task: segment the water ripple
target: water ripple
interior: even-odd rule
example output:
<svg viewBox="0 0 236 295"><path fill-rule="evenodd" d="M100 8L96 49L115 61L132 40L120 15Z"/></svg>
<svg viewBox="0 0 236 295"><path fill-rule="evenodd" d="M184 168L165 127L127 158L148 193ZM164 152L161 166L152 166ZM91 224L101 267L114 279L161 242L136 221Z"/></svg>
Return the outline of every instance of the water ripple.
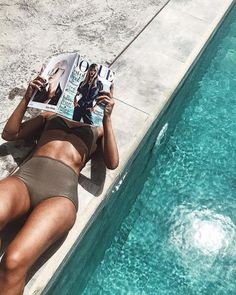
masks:
<svg viewBox="0 0 236 295"><path fill-rule="evenodd" d="M213 256L218 255L222 256L231 255L236 252L234 240L236 232L236 226L229 217L219 214L207 209L199 210L192 210L181 205L180 207L176 208L172 216L174 222L170 229L170 241L175 245L177 250L184 259L188 259L189 255L194 251L200 256L206 256L204 255Z"/></svg>

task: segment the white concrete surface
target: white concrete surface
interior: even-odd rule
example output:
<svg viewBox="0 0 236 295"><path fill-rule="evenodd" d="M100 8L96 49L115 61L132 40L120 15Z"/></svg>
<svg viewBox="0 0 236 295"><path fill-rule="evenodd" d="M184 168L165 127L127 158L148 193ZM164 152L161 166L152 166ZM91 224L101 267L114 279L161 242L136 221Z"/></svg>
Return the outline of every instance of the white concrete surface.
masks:
<svg viewBox="0 0 236 295"><path fill-rule="evenodd" d="M1 130L7 118L19 101L24 93L28 82L33 78L40 69L41 65L45 62L53 55L64 52L79 52L87 56L91 59L99 63L111 63L114 59L133 39L143 28L148 22L169 0L150 0L142 1L138 0L124 1L108 0L104 1L94 0L79 1L73 0L57 0L53 1L45 0L16 0L10 1L4 0L0 0L0 21L1 25L0 36L0 60L1 64L0 87L0 126ZM19 151L15 153L15 149L11 146L5 145L2 152L0 146L0 156L3 154L0 161L0 178L2 178L16 166L14 156L18 160L20 157ZM0 144L4 142L0 138ZM30 117L27 113L25 117ZM22 153L24 153L24 148L22 148Z"/></svg>
<svg viewBox="0 0 236 295"><path fill-rule="evenodd" d="M149 20L154 16L153 20L116 60L112 66L117 73L115 93L116 103L113 116L114 128L118 143L121 161L119 168L114 171L106 171L105 180L103 185L103 176L99 181L99 176L104 175L101 167L96 163L91 168L88 164L83 171L78 189L80 207L76 223L64 242L57 252L39 269L28 283L25 291L25 295L40 294L74 243L80 236L86 226L96 215L97 209L105 200L109 191L132 157L140 142L158 115L163 109L210 37L234 0L214 1L214 6L211 0L181 0L161 1L148 1L144 3L131 1L126 8L124 2L117 3L113 1L102 4L98 1L87 1L86 5L81 3L80 17L84 16L81 25L74 22L78 16L78 12L68 13L68 2L73 7L77 5L74 1L61 1L56 1L58 6L56 11L49 11L46 4L51 5L46 1L42 1L41 7L36 1L22 2L28 17L35 19L35 15L40 12L44 14L43 21L48 22L46 16L51 18L50 35L61 41L57 44L51 43L51 39L47 34L47 28L41 20L33 22L33 27L30 32L25 32L27 26L28 22L19 34L16 49L14 49L14 35L12 27L8 36L7 24L9 18L17 26L24 22L22 14L19 20L16 16L20 9L19 2L14 2L17 7L16 12L1 13L4 17L5 30L1 38L4 42L1 58L9 56L9 60L3 62L5 71L10 64L13 70L8 72L8 76L4 78L2 96L7 95L12 88L18 85L17 95L21 92L25 81L44 56L57 52L77 50L87 52L93 47L90 56L99 61L112 61L142 29ZM37 33L42 37L44 47L39 43L33 48L23 50L24 46L22 42L24 31L27 35L28 41L31 37L33 45L38 42ZM6 106L7 98L2 98L2 104L7 110L6 114L1 114L1 119L5 119L14 105ZM12 62L12 54L21 56L21 63ZM70 38L67 44L63 38L68 31ZM78 35L87 42L78 45ZM85 178L90 178L91 170L95 176L90 180ZM9 166L13 168L14 162L9 160ZM1 6L5 9L9 7L6 3ZM16 99L12 99L12 104L16 104ZM28 66L34 57L33 65ZM7 168L3 164L2 170ZM125 16L127 21L122 21ZM22 65L18 70L17 66ZM156 14L162 8L161 12Z"/></svg>

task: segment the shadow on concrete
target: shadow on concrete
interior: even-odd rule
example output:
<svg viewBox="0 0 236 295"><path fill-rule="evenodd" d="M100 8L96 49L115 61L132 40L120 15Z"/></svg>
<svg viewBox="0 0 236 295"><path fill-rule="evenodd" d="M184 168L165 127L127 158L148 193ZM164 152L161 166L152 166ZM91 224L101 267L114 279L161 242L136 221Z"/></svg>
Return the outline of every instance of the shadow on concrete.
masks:
<svg viewBox="0 0 236 295"><path fill-rule="evenodd" d="M24 141L20 140L22 141L16 141L6 142L0 145L0 162L2 159L1 158L11 155L13 159L17 166L19 166L32 151L35 146L35 143L32 141ZM6 160L5 158L4 161ZM11 172L10 170L9 173Z"/></svg>
<svg viewBox="0 0 236 295"><path fill-rule="evenodd" d="M83 170L81 171L79 178L79 185L94 196L98 196L102 193L105 181L106 175L106 168L102 154L99 150L92 157L90 161L91 165L91 171L90 178L84 175Z"/></svg>
<svg viewBox="0 0 236 295"><path fill-rule="evenodd" d="M26 91L26 90L27 89L23 88L16 87L12 89L9 93L8 98L9 100L13 100L16 96L21 96L23 97Z"/></svg>

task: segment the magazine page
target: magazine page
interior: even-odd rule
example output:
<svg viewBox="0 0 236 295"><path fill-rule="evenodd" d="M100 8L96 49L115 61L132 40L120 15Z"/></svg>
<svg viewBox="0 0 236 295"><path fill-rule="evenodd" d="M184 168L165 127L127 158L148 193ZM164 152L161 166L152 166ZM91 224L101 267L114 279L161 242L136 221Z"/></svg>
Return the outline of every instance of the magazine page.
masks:
<svg viewBox="0 0 236 295"><path fill-rule="evenodd" d="M72 120L94 125L98 126L102 126L103 115L105 106L97 103L97 98L105 92L111 92L111 88L113 84L114 74L112 70L107 67L103 65L92 63L85 59L80 56L77 62L74 66L72 73L69 78L66 88L63 94L58 107L58 113L63 116Z"/></svg>
<svg viewBox="0 0 236 295"><path fill-rule="evenodd" d="M65 90L68 79L78 58L78 53L65 53L51 58L49 62L43 71L41 76L46 79L45 86L41 88L41 90L36 91L29 102L28 107L57 112L58 105L61 98Z"/></svg>

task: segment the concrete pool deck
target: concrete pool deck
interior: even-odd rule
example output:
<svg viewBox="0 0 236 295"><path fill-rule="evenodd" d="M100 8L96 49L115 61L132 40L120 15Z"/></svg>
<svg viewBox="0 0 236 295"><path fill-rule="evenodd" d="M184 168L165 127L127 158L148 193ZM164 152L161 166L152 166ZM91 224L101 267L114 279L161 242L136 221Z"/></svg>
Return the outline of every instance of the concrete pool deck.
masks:
<svg viewBox="0 0 236 295"><path fill-rule="evenodd" d="M135 11L136 15L133 19L129 20L127 15L127 22L133 22L136 28L130 31L119 43L113 35L118 30L122 20L117 15L121 10L121 6L117 7L112 1L109 5L110 18L114 18L114 31L107 31L109 42L105 40L104 46L93 49L91 57L101 62L109 61L116 72L115 91L116 104L113 116L113 125L119 148L120 156L120 167L114 171L106 171L98 165L100 161L92 161L83 169L78 189L80 206L76 223L61 246L53 256L44 263L27 284L24 294L40 294L75 242L82 237L89 224L96 219L96 215L105 202L108 194L115 185L115 190L120 185L119 180L128 165L133 160L133 155L139 148L140 143L152 124L166 107L208 40L220 23L228 9L236 1L230 0L215 0L213 8L210 0L172 0L168 1L159 1L155 6L150 0L150 8L142 7L136 8L138 3L131 1L130 12ZM50 54L62 51L63 43L54 52L51 47L44 51L39 45L27 53L28 58ZM1 117L1 121L5 120L16 103L17 97L10 106L8 99L1 99L2 106L6 107L6 111ZM91 40L81 47L73 48L73 43L71 39L67 50L86 52L90 49ZM18 84L4 80L2 96L7 95ZM14 163L8 157L2 161L2 175L14 167ZM99 10L91 23L100 19L104 22L104 12ZM26 64L22 64L22 70L26 78L30 78L27 72ZM25 80L20 75L20 69L15 74L18 79ZM84 26L85 34L93 32L93 27L91 32ZM97 28L102 34L106 34L102 27ZM66 18L62 18L60 23L66 25ZM17 96L24 85L19 84ZM2 39L6 45L10 36ZM13 63L16 58L13 51L11 58ZM105 55L105 59L100 61L97 57ZM11 19L13 18L10 11L6 16ZM8 79L14 77L14 73L10 72ZM23 44L16 46L19 50L23 48ZM29 11L34 14L33 7L29 7ZM86 15L86 6L83 11ZM37 37L32 41L37 42ZM45 42L51 42L46 38ZM35 66L40 60L36 60ZM111 50L106 49L109 45ZM17 155L17 159L21 156Z"/></svg>

